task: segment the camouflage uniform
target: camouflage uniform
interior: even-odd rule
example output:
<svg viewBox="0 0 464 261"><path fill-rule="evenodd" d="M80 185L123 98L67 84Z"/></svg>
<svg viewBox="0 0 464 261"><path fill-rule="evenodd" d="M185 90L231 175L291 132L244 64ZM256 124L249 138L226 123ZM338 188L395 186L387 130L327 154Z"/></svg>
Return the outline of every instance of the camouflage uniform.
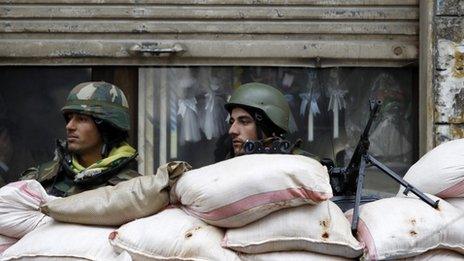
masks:
<svg viewBox="0 0 464 261"><path fill-rule="evenodd" d="M78 173L73 166L73 156L67 149L66 142L58 140L54 159L49 162L41 164L36 167L30 168L23 173L21 179L34 179L40 182L45 188L49 194L60 196L69 196L84 191L107 185L114 185L122 181L127 180L141 175L136 170L137 164L136 159L137 153L127 144L119 144L129 148L135 152L122 156L110 162L102 170L90 169L86 169ZM125 132L130 131L130 119L127 99L122 91L117 87L111 84L104 82L88 82L80 84L73 88L68 96L66 104L61 110L64 115L74 112L91 116L96 120L101 120L109 123L113 127ZM84 171L88 171L86 175L81 175ZM105 161L106 158L97 162Z"/></svg>

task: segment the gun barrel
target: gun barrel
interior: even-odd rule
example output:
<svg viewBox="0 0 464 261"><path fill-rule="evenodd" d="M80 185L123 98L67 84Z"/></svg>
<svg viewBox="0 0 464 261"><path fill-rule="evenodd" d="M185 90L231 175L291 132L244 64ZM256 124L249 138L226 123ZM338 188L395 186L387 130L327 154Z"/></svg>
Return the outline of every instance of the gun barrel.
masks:
<svg viewBox="0 0 464 261"><path fill-rule="evenodd" d="M368 138L371 126L374 120L377 116L379 111L382 104L382 101L380 100L376 100L374 101L370 101L370 116L365 128L361 137L361 139L365 138L366 139Z"/></svg>
<svg viewBox="0 0 464 261"><path fill-rule="evenodd" d="M372 124L374 120L377 116L381 106L382 102L381 100L377 100L373 101L371 99L370 103L370 116L354 152L350 160L349 164L347 168L347 178L348 182L347 187L347 193L352 194L356 187L356 182L358 175L359 166L362 159L362 155L369 149L369 134Z"/></svg>

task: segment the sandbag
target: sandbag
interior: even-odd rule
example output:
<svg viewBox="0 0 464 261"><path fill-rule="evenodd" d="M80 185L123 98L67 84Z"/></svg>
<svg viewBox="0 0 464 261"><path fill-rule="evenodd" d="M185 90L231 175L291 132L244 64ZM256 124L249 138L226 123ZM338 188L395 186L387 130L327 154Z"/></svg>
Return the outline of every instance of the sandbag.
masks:
<svg viewBox="0 0 464 261"><path fill-rule="evenodd" d="M240 254L239 256L242 261L281 261L285 260L294 261L346 261L353 259L350 259L334 256L325 255L317 253L301 251L291 251L287 252L274 252L259 254Z"/></svg>
<svg viewBox="0 0 464 261"><path fill-rule="evenodd" d="M460 210L443 200L439 201L439 206L436 210L418 198L408 197L396 197L392 198L388 198L365 204L360 207L360 218L358 226L358 240L365 243L367 251L364 254L365 260L394 259L412 257L433 249L445 248L464 253L464 216ZM352 216L352 209L345 214L350 220ZM433 200L440 200L437 197L428 195Z"/></svg>
<svg viewBox="0 0 464 261"><path fill-rule="evenodd" d="M410 168L404 177L405 180L423 192L435 195L441 198L464 197L464 139L458 139L441 144L426 154ZM402 194L404 190L404 187L400 187L398 194Z"/></svg>
<svg viewBox="0 0 464 261"><path fill-rule="evenodd" d="M171 202L181 202L184 210L210 224L221 227L239 227L243 226L280 209L307 204L315 204L331 198L332 194L327 169L317 161L308 157L297 155L257 154L237 157L185 173L177 182L171 192Z"/></svg>
<svg viewBox="0 0 464 261"><path fill-rule="evenodd" d="M15 244L9 248L3 253L2 260L14 260L18 259L25 260L131 260L129 256L125 253L120 256L113 249L108 240L108 236L115 228L78 225L55 222L51 222L27 234Z"/></svg>
<svg viewBox="0 0 464 261"><path fill-rule="evenodd" d="M464 260L464 255L461 254L457 252L450 250L442 249L438 249L440 250L435 250L427 251L426 253L413 257L402 259L398 259L401 261L460 261Z"/></svg>
<svg viewBox="0 0 464 261"><path fill-rule="evenodd" d="M171 175L176 177L191 168L186 162L170 162L160 167L155 175L150 175L138 177L125 181L121 182L114 186L107 186L87 191L64 198L61 198L45 204L41 206L41 211L59 221L73 223L95 225L121 225L138 218L144 217L158 212L169 204L169 200L168 187Z"/></svg>
<svg viewBox="0 0 464 261"><path fill-rule="evenodd" d="M457 208L463 210L464 212L464 198L447 198L446 201Z"/></svg>
<svg viewBox="0 0 464 261"><path fill-rule="evenodd" d="M185 213L181 210L177 208L168 208L157 214L152 216L136 220L122 226L110 235L110 242L117 252L126 251L132 256L133 260L238 260L237 255L233 252L220 246L224 233L221 229L209 225L200 220Z"/></svg>
<svg viewBox="0 0 464 261"><path fill-rule="evenodd" d="M17 242L18 239L5 236L0 235L0 255L8 248L12 245Z"/></svg>
<svg viewBox="0 0 464 261"><path fill-rule="evenodd" d="M222 243L223 247L227 247L239 252L248 253L261 253L281 251L301 250L345 257L354 258L363 254L363 246L352 236L350 224L339 207L330 201L326 201L317 205L306 205L298 207L280 210L269 215L257 221L240 228L228 229Z"/></svg>
<svg viewBox="0 0 464 261"><path fill-rule="evenodd" d="M48 195L40 183L34 180L26 180L12 183L0 188L0 235L16 238L20 238L29 232L42 225L53 220L39 211L39 205L56 199L56 197Z"/></svg>

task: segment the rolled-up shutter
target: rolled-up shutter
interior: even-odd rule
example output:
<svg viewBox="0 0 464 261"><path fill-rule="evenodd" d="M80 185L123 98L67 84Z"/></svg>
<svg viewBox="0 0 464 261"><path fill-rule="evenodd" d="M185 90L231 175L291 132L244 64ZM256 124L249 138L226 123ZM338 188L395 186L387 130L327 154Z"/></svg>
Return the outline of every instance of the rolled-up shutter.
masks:
<svg viewBox="0 0 464 261"><path fill-rule="evenodd" d="M249 65L314 66L346 65L363 66L395 66L407 64L418 58L418 0L197 0L0 0L0 65L28 64L111 65Z"/></svg>

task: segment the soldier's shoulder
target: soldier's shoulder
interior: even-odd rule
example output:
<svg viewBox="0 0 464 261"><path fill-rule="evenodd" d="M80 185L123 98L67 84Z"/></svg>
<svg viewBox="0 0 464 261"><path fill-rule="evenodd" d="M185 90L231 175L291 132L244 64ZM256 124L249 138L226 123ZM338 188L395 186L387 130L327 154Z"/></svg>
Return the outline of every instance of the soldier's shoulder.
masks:
<svg viewBox="0 0 464 261"><path fill-rule="evenodd" d="M39 182L43 182L49 180L53 178L58 174L60 167L60 162L57 160L54 160L40 164L37 166L29 168L22 173L20 179L23 180L35 179Z"/></svg>

